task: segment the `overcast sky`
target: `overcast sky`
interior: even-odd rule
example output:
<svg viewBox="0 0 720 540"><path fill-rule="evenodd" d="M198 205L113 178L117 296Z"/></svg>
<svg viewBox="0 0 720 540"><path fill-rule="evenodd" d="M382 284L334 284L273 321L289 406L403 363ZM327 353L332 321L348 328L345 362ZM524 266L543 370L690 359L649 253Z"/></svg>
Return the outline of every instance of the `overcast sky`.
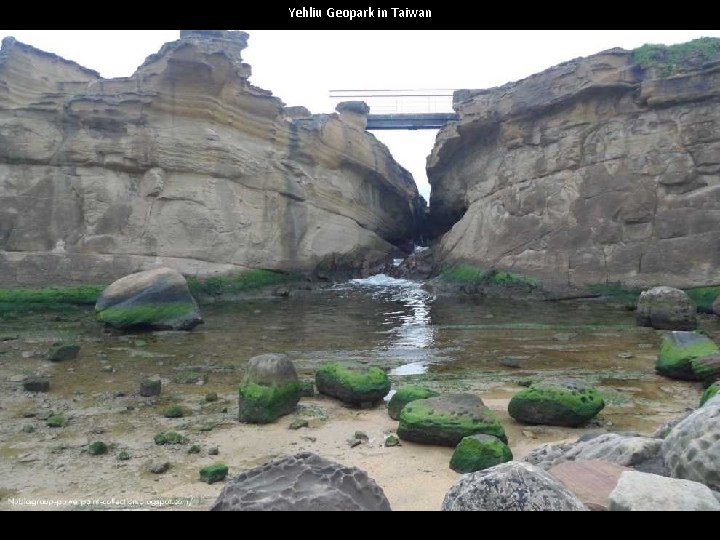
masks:
<svg viewBox="0 0 720 540"><path fill-rule="evenodd" d="M272 91L289 105L304 105L314 113L331 112L335 106L328 94L331 89L487 88L522 78L564 61L614 47L633 48L648 42L673 44L704 36L720 37L720 30L674 31L623 30L619 31L501 31L497 30L467 31L257 31L247 30L250 34L249 46L243 57L253 68L252 84ZM180 31L131 30L127 31L56 31L0 30L0 38L13 35L19 40L96 70L104 77L130 76L149 54L157 52L163 43L177 39ZM375 132L389 146L396 159L413 173L422 194L427 198L429 191L424 170L425 159L433 144L436 132L430 131Z"/></svg>

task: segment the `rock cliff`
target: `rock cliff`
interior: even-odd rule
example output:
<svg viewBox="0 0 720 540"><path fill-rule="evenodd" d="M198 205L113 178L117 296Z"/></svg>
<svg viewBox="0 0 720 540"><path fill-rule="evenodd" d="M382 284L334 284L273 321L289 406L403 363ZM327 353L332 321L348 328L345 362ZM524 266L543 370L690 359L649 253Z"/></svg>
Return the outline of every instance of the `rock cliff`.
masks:
<svg viewBox="0 0 720 540"><path fill-rule="evenodd" d="M666 77L667 70L640 66L633 52L617 49L570 61L523 80L488 90L457 90L453 104L461 119L440 132L427 166L432 189L430 214L437 232L444 233L438 245L445 263L462 261L538 277L546 287L559 288L611 282L643 287L660 284L683 288L720 283L720 61L707 61L699 68Z"/></svg>
<svg viewBox="0 0 720 540"><path fill-rule="evenodd" d="M256 268L308 271L332 256L381 258L390 252L393 244L413 236L422 202L410 174L394 161L386 147L365 131L363 112L350 107L330 115L311 115L302 107L285 107L281 100L247 82L252 70L240 58L249 36L243 32L183 31L178 41L167 43L128 78L105 80L93 71L10 38L3 40L0 55L0 286L108 282L128 273L166 265L187 274L206 275Z"/></svg>

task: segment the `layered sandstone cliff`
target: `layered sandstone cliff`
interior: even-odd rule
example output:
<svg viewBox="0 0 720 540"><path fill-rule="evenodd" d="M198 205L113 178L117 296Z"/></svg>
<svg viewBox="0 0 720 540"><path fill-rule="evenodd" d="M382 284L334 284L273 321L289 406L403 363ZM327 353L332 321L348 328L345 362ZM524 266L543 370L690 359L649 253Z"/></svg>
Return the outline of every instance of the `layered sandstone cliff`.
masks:
<svg viewBox="0 0 720 540"><path fill-rule="evenodd" d="M377 257L390 253L393 243L412 237L422 203L410 174L393 160L387 148L364 130L363 116L350 109L337 114L313 116L300 107L286 108L277 97L249 84L250 68L240 57L249 36L243 32L183 31L181 37L148 58L132 77L108 80L76 64L7 38L0 49L0 286L108 282L130 272L167 265L187 274L204 275L256 268L308 271L337 254Z"/></svg>
<svg viewBox="0 0 720 540"><path fill-rule="evenodd" d="M616 282L631 286L668 285L682 288L720 283L720 62L708 62L700 69L666 78L657 70L645 70L634 62L633 52L615 49L589 57L573 60L523 80L490 90L457 91L453 101L461 120L441 131L427 165L432 191L430 214L442 237L438 245L445 263L462 261L538 277L549 288Z"/></svg>

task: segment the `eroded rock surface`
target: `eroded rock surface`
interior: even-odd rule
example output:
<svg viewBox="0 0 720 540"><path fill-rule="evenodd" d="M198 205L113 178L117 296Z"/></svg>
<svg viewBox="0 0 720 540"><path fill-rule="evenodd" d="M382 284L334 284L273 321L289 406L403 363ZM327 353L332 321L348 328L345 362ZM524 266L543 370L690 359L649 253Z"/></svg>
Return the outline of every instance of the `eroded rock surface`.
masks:
<svg viewBox="0 0 720 540"><path fill-rule="evenodd" d="M525 79L493 89L455 91L454 107L461 119L441 130L427 165L432 191L430 214L438 232L445 232L437 252L445 262L466 261L485 268L493 267L539 278L546 287L562 288L614 282L640 287L661 284L681 288L720 283L720 180L720 62L708 63L701 69L664 78L656 71L646 71L636 64L631 51L613 49L589 57L572 60Z"/></svg>
<svg viewBox="0 0 720 540"><path fill-rule="evenodd" d="M107 80L87 68L6 37L0 51L0 286L87 283L108 283L124 275L165 265L187 274L205 275L259 268L308 271L325 260L330 268L341 262L361 269L389 256L393 242L412 237L421 201L411 175L394 161L386 147L369 134L353 112L313 116L285 108L281 100L249 83L251 69L240 57L249 37L245 32L183 31L179 40L164 45L129 77Z"/></svg>

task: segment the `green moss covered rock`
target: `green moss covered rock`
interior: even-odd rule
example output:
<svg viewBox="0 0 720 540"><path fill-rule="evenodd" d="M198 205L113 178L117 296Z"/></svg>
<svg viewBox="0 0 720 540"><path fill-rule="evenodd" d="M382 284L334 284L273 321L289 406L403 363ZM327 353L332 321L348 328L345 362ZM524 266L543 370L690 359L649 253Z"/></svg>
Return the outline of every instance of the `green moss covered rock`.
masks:
<svg viewBox="0 0 720 540"><path fill-rule="evenodd" d="M401 410L399 419L400 421L397 433L401 439L413 442L454 447L465 437L480 433L492 435L502 440L507 441L503 426L494 414L485 406L480 398L471 394L448 394L431 398L412 401Z"/></svg>
<svg viewBox="0 0 720 540"><path fill-rule="evenodd" d="M419 386L413 385L405 385L407 386L400 387L392 397L388 404L388 413L391 419L395 420L399 420L400 412L404 406L413 401L420 399L425 399L438 396L438 392Z"/></svg>
<svg viewBox="0 0 720 540"><path fill-rule="evenodd" d="M456 447L450 462L450 468L459 473L468 473L481 470L509 461L513 460L513 455L509 447L503 442L496 437L483 434L479 434L463 438Z"/></svg>
<svg viewBox="0 0 720 540"><path fill-rule="evenodd" d="M693 332L675 331L664 335L656 365L656 372L671 378L685 380L698 380L702 379L693 370L692 360L708 356L718 352L718 346L706 336Z"/></svg>
<svg viewBox="0 0 720 540"><path fill-rule="evenodd" d="M178 445L187 443L187 438L180 434L174 431L167 431L159 433L154 436L154 442L158 445Z"/></svg>
<svg viewBox="0 0 720 540"><path fill-rule="evenodd" d="M95 441L89 445L88 449L88 453L93 456L98 455L103 455L108 453L109 449L108 445L101 441Z"/></svg>
<svg viewBox="0 0 720 540"><path fill-rule="evenodd" d="M139 392L140 396L145 397L154 397L160 395L161 391L162 383L160 379L154 378L149 378L142 381L141 380Z"/></svg>
<svg viewBox="0 0 720 540"><path fill-rule="evenodd" d="M697 358L691 360L691 367L693 374L697 376L697 378L704 380L709 380L711 381L720 378L720 351L710 355Z"/></svg>
<svg viewBox="0 0 720 540"><path fill-rule="evenodd" d="M319 393L333 397L353 406L361 406L373 404L383 399L390 392L391 384L386 372L378 367L371 367L366 369L358 368L353 368L336 363L325 363L316 373L316 386Z"/></svg>
<svg viewBox="0 0 720 540"><path fill-rule="evenodd" d="M287 356L280 354L267 354L251 358L248 363L248 368L244 381L239 388L239 418L240 422L257 423L269 423L295 410L301 394L301 388L294 365Z"/></svg>
<svg viewBox="0 0 720 540"><path fill-rule="evenodd" d="M55 414L57 415L52 415L48 418L46 422L48 427L55 428L64 427L68 423L68 419L64 415L60 414Z"/></svg>
<svg viewBox="0 0 720 540"><path fill-rule="evenodd" d="M203 322L195 299L191 295L184 277L178 271L168 268L160 268L129 275L116 281L104 290L95 307L98 320L109 326L122 330L154 329L189 330Z"/></svg>
<svg viewBox="0 0 720 540"><path fill-rule="evenodd" d="M704 392L701 398L700 402L700 406L702 406L709 400L720 393L720 382L716 382L709 386Z"/></svg>
<svg viewBox="0 0 720 540"><path fill-rule="evenodd" d="M514 395L508 406L508 411L511 417L520 422L530 424L542 424L574 427L582 425L599 413L604 408L604 401L599 392L590 386L580 381L544 381L533 384L528 388Z"/></svg>
<svg viewBox="0 0 720 540"><path fill-rule="evenodd" d="M210 484L224 480L227 476L228 472L228 466L222 463L217 463L212 465L205 467L200 470L200 476L201 480Z"/></svg>

